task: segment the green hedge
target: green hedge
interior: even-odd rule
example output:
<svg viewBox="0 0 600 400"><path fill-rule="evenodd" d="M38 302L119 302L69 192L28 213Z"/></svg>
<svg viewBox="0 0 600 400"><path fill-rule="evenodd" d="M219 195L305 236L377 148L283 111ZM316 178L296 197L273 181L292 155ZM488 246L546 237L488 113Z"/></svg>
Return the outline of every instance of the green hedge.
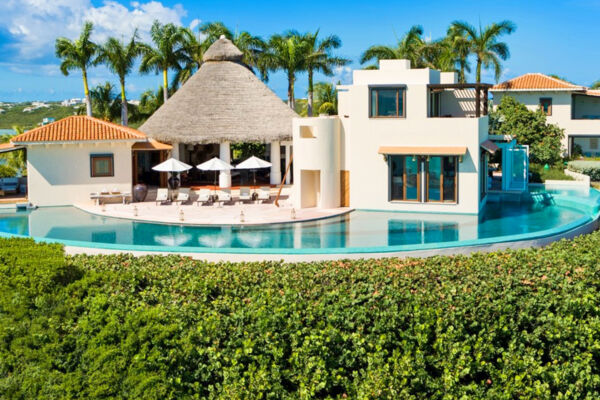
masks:
<svg viewBox="0 0 600 400"><path fill-rule="evenodd" d="M572 171L584 174L590 176L591 181L600 181L600 161L574 160L576 161L570 161L567 168Z"/></svg>
<svg viewBox="0 0 600 400"><path fill-rule="evenodd" d="M396 399L587 399L600 398L600 232L569 241L558 242L544 249L499 252L483 255L401 260L397 259L290 264L277 262L234 264L209 264L178 257L82 256L63 258L59 247L18 240L0 240L0 398L110 398L311 399L315 398Z"/></svg>

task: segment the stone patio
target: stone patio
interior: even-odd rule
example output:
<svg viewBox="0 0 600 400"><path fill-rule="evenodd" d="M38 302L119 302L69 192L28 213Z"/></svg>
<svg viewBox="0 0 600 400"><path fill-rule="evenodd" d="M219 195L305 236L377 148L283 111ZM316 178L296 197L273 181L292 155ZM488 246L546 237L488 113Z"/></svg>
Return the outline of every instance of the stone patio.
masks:
<svg viewBox="0 0 600 400"><path fill-rule="evenodd" d="M262 203L247 202L241 203L235 201L237 197L236 192L232 193L234 201L223 205L213 204L198 205L191 202L181 205L174 203L157 205L154 201L149 201L129 204L113 203L102 205L97 205L93 203L77 204L75 206L89 213L103 216L128 219L146 222L167 223L186 225L250 225L304 221L325 218L350 212L351 208L319 209L315 208L293 209L287 195L281 197L279 202L280 208L273 204L274 195L270 202Z"/></svg>

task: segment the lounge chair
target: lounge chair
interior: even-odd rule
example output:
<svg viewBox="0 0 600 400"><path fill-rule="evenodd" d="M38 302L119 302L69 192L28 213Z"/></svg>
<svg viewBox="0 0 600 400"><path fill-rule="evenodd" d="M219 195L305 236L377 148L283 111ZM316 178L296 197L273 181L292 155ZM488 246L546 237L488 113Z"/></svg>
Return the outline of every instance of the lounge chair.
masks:
<svg viewBox="0 0 600 400"><path fill-rule="evenodd" d="M239 191L239 199L240 203L244 203L242 202L246 201L252 200L252 195L249 187L241 187Z"/></svg>
<svg viewBox="0 0 600 400"><path fill-rule="evenodd" d="M157 206L158 204L162 204L169 201L169 196L168 189L164 188L159 188L157 191L156 202Z"/></svg>
<svg viewBox="0 0 600 400"><path fill-rule="evenodd" d="M180 205L190 200L190 189L188 188L180 188L178 192L178 193L177 197L175 201L176 203L178 202L181 204Z"/></svg>
<svg viewBox="0 0 600 400"><path fill-rule="evenodd" d="M212 197L211 192L209 189L201 189L198 191L196 191L198 197L196 201L198 207L201 203L203 203L202 204L211 202L212 201Z"/></svg>
<svg viewBox="0 0 600 400"><path fill-rule="evenodd" d="M261 187L259 190L257 199L261 201L261 202L268 201L270 200L271 194L271 188L269 187Z"/></svg>
<svg viewBox="0 0 600 400"><path fill-rule="evenodd" d="M224 204L223 203L231 201L231 193L230 189L220 189L217 194L217 198L220 206L221 205Z"/></svg>

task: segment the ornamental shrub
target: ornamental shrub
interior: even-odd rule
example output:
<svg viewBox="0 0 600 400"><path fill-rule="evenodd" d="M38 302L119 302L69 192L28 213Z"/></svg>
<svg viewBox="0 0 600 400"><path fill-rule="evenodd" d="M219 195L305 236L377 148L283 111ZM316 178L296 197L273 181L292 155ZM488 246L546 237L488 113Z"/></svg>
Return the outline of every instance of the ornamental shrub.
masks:
<svg viewBox="0 0 600 400"><path fill-rule="evenodd" d="M134 257L127 255L66 257L54 245L34 245L30 240L0 240L0 398L101 398L314 399L380 399L589 399L600 398L600 284L600 232L556 243L545 248L451 257L341 261L293 264L278 262L212 264L175 256Z"/></svg>
<svg viewBox="0 0 600 400"><path fill-rule="evenodd" d="M567 168L572 171L584 174L590 176L591 181L600 181L600 161L575 160L577 161L569 161Z"/></svg>
<svg viewBox="0 0 600 400"><path fill-rule="evenodd" d="M564 130L557 125L547 123L546 117L540 110L536 111L529 110L524 104L520 103L510 96L503 96L497 108L491 113L489 118L490 124L489 133L492 135L511 135L516 138L517 142L524 145L529 145L530 153L530 161L535 163L552 165L561 160L563 151L561 143L564 136Z"/></svg>

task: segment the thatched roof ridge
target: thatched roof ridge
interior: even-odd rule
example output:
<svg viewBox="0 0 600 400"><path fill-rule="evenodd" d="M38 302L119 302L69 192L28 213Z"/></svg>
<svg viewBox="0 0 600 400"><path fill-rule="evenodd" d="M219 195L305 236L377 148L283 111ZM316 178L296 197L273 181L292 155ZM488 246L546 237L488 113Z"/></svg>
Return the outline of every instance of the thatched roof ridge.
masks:
<svg viewBox="0 0 600 400"><path fill-rule="evenodd" d="M215 41L203 55L203 62L216 61L228 61L241 62L243 57L243 53L228 39L223 35L219 39Z"/></svg>
<svg viewBox="0 0 600 400"><path fill-rule="evenodd" d="M292 134L292 118L299 116L292 110L245 66L238 62L226 61L210 61L205 63L175 94L152 115L139 129L149 136L158 140L173 143L219 143L224 141L237 142L265 142L291 140Z"/></svg>

